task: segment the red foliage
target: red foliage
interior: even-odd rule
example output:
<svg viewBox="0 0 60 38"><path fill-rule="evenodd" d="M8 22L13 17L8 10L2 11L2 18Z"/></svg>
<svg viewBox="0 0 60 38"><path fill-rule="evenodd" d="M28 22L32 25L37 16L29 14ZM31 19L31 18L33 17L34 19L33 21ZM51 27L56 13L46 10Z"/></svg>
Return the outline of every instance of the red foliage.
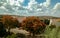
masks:
<svg viewBox="0 0 60 38"><path fill-rule="evenodd" d="M6 28L11 27L9 28L13 27L17 27L19 23L17 19L18 18L14 18L11 16L7 15L3 17L4 19L4 23L5 27L8 27Z"/></svg>
<svg viewBox="0 0 60 38"><path fill-rule="evenodd" d="M45 29L46 25L45 26L44 22L40 21L41 20L37 17L28 17L24 20L23 20L22 24L21 22L23 28L26 28L26 30L32 32L32 33L38 31L43 31L41 30Z"/></svg>

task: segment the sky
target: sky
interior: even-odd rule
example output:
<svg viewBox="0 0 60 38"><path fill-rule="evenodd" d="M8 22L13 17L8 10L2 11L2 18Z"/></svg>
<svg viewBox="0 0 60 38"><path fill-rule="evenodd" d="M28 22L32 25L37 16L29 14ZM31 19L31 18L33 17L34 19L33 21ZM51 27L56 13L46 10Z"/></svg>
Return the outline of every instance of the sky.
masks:
<svg viewBox="0 0 60 38"><path fill-rule="evenodd" d="M53 6L57 3L60 3L60 0L51 0L51 6ZM23 5L26 6L28 5L29 0L24 0L24 1ZM34 0L39 3L38 4L45 2L47 1L45 0Z"/></svg>
<svg viewBox="0 0 60 38"><path fill-rule="evenodd" d="M8 15L6 14L10 15L14 15L25 16L49 16L60 17L60 0L0 0L0 15Z"/></svg>

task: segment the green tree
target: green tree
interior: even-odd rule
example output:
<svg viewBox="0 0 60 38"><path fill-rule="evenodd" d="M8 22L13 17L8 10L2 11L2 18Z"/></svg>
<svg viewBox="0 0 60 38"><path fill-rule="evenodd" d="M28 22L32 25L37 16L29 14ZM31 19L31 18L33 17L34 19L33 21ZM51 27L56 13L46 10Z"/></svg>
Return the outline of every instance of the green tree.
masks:
<svg viewBox="0 0 60 38"><path fill-rule="evenodd" d="M49 25L50 21L51 20L45 19L43 20L46 25Z"/></svg>

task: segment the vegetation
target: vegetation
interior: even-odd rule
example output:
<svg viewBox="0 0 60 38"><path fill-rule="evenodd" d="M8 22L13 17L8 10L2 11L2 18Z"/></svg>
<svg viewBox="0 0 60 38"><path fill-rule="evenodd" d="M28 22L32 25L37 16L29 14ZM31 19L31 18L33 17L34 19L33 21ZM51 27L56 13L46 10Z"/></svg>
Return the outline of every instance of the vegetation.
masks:
<svg viewBox="0 0 60 38"><path fill-rule="evenodd" d="M48 26L45 28L45 32L43 33L43 36L45 36L45 38L60 38L60 26L59 27L57 26L52 28L50 26ZM18 34L18 35L17 34L12 34L12 35L7 36L7 38L9 37L12 37L15 38L15 37L22 37L22 36L25 37L25 35ZM38 36L40 38L40 36ZM21 36L20 36L21 35ZM30 36L31 37L31 36Z"/></svg>
<svg viewBox="0 0 60 38"><path fill-rule="evenodd" d="M41 20L37 17L27 17L24 21L23 19L22 26L23 28L31 33L33 33L33 35L41 33L43 33L44 30L46 26L44 23L45 22L39 21Z"/></svg>
<svg viewBox="0 0 60 38"><path fill-rule="evenodd" d="M21 27L23 27L21 28L33 34L33 37L36 33L36 35L39 34L39 36L41 34L47 37L44 38L60 38L60 26L52 25L47 25L49 24L49 20L46 19L42 20L40 18L36 17L28 17L25 19L20 23L19 22L17 19L10 16L4 16L4 23L2 22L0 22L0 37L9 38L25 38L26 36L26 35L18 33L16 34L11 33L10 30L10 29L18 27L18 28ZM7 27L8 31L7 33L6 29ZM42 38L40 36L38 37ZM35 37L34 36L34 38L35 38Z"/></svg>
<svg viewBox="0 0 60 38"><path fill-rule="evenodd" d="M6 31L2 22L0 22L0 37L1 37L5 36L6 32Z"/></svg>
<svg viewBox="0 0 60 38"><path fill-rule="evenodd" d="M52 24L51 26L47 26L45 30L45 33L44 33L47 37L48 38L60 38L60 29L59 31L60 27L60 26L58 26L54 25L54 27Z"/></svg>
<svg viewBox="0 0 60 38"><path fill-rule="evenodd" d="M18 26L19 23L17 19L10 16L5 16L4 18L5 22L4 20L4 26L7 30L8 28L8 33L10 33L10 29L13 28L19 27Z"/></svg>
<svg viewBox="0 0 60 38"><path fill-rule="evenodd" d="M45 19L42 21L47 25L49 25L50 21L51 20Z"/></svg>

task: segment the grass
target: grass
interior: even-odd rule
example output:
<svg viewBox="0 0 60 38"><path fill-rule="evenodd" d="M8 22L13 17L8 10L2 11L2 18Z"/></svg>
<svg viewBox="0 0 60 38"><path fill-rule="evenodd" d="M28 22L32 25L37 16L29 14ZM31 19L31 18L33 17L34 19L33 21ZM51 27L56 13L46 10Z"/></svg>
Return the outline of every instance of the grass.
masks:
<svg viewBox="0 0 60 38"><path fill-rule="evenodd" d="M44 33L42 35L44 36L45 34L45 38L60 38L60 26L53 27L47 26ZM6 37L9 38L15 38L17 36L14 34L11 35ZM39 37L39 36L38 35L38 37Z"/></svg>
<svg viewBox="0 0 60 38"><path fill-rule="evenodd" d="M44 34L47 35L48 38L60 38L60 27L59 26L55 26L57 27L51 29L51 28L48 27L50 26L47 26Z"/></svg>

